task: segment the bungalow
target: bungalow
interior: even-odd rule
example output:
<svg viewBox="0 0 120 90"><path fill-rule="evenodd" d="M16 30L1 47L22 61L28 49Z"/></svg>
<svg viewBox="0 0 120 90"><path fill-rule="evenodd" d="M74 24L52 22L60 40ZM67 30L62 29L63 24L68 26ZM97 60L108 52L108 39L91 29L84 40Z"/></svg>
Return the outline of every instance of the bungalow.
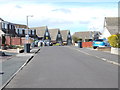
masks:
<svg viewBox="0 0 120 90"><path fill-rule="evenodd" d="M102 34L100 38L106 38L106 39L110 36L115 34L120 33L120 31L118 31L118 17L105 17L104 24L104 28Z"/></svg>
<svg viewBox="0 0 120 90"><path fill-rule="evenodd" d="M70 30L62 30L61 32L60 30L62 37L63 44L64 43L68 45L71 45L72 43L72 37L70 33Z"/></svg>
<svg viewBox="0 0 120 90"><path fill-rule="evenodd" d="M50 34L48 30L48 28L46 28L44 35L43 41L44 40L46 42L50 42L51 40Z"/></svg>
<svg viewBox="0 0 120 90"><path fill-rule="evenodd" d="M36 34L39 40L51 40L49 32L47 26L44 26L40 27L33 27L29 29L35 29L36 30Z"/></svg>
<svg viewBox="0 0 120 90"><path fill-rule="evenodd" d="M62 43L62 37L59 29L49 29L50 36L51 38L51 42L56 43Z"/></svg>
<svg viewBox="0 0 120 90"><path fill-rule="evenodd" d="M72 37L76 36L75 37L82 39L82 41L90 41L96 39L98 39L101 33L98 31L84 31L82 32L75 32L72 36Z"/></svg>

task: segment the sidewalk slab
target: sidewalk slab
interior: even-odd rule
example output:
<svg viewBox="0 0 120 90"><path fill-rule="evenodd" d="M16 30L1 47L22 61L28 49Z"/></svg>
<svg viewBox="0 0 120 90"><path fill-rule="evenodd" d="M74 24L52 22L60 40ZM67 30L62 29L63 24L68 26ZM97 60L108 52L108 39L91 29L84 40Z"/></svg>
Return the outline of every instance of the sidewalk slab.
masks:
<svg viewBox="0 0 120 90"><path fill-rule="evenodd" d="M75 48L90 54L91 55L97 56L101 58L102 58L113 61L118 62L118 55L112 54L111 55L110 51L99 51L95 49L91 48L80 48L73 46L70 47Z"/></svg>
<svg viewBox="0 0 120 90"><path fill-rule="evenodd" d="M21 53L17 54L13 57L8 60L6 60L2 62L0 62L0 63L2 67L1 68L3 69L0 69L1 70L5 73L4 74L0 74L0 79L2 79L2 85L0 85L1 88L3 84L4 85L16 72L20 69L23 64L24 66L26 62L27 63L28 60L35 55L35 53L41 48L31 48L33 49L29 52L31 53Z"/></svg>

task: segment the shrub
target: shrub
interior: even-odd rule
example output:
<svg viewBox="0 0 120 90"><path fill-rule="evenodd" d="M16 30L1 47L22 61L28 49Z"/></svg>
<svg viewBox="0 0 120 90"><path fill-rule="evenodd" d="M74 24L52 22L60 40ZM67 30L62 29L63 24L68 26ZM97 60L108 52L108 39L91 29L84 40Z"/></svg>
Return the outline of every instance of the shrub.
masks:
<svg viewBox="0 0 120 90"><path fill-rule="evenodd" d="M22 46L13 45L9 45L9 48L12 49L23 48Z"/></svg>
<svg viewBox="0 0 120 90"><path fill-rule="evenodd" d="M61 43L56 43L56 46L59 46L60 44Z"/></svg>
<svg viewBox="0 0 120 90"><path fill-rule="evenodd" d="M108 36L108 41L112 47L120 48L120 34L115 34L117 35L111 35L109 38Z"/></svg>

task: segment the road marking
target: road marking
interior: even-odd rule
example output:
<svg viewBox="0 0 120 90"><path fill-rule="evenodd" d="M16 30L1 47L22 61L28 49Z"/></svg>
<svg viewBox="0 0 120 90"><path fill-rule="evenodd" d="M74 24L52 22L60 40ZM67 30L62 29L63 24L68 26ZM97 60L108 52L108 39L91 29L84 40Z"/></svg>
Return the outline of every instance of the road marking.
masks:
<svg viewBox="0 0 120 90"><path fill-rule="evenodd" d="M72 48L70 47L68 48L73 49L85 54L91 56L95 57L102 60L103 61L110 63L115 65L120 66L120 64L117 62L103 58L93 55L83 51L81 51L78 49Z"/></svg>

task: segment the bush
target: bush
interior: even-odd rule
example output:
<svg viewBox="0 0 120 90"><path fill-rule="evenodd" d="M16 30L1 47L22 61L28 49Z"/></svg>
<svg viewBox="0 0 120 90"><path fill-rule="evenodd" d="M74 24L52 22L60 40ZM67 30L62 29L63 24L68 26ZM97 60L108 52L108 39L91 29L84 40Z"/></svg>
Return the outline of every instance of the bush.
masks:
<svg viewBox="0 0 120 90"><path fill-rule="evenodd" d="M111 35L109 38L108 36L108 41L112 47L120 48L120 34L115 34L117 35Z"/></svg>
<svg viewBox="0 0 120 90"><path fill-rule="evenodd" d="M61 43L56 43L56 46L59 46L60 44Z"/></svg>
<svg viewBox="0 0 120 90"><path fill-rule="evenodd" d="M10 45L9 44L9 48L12 49L22 48L22 46Z"/></svg>

